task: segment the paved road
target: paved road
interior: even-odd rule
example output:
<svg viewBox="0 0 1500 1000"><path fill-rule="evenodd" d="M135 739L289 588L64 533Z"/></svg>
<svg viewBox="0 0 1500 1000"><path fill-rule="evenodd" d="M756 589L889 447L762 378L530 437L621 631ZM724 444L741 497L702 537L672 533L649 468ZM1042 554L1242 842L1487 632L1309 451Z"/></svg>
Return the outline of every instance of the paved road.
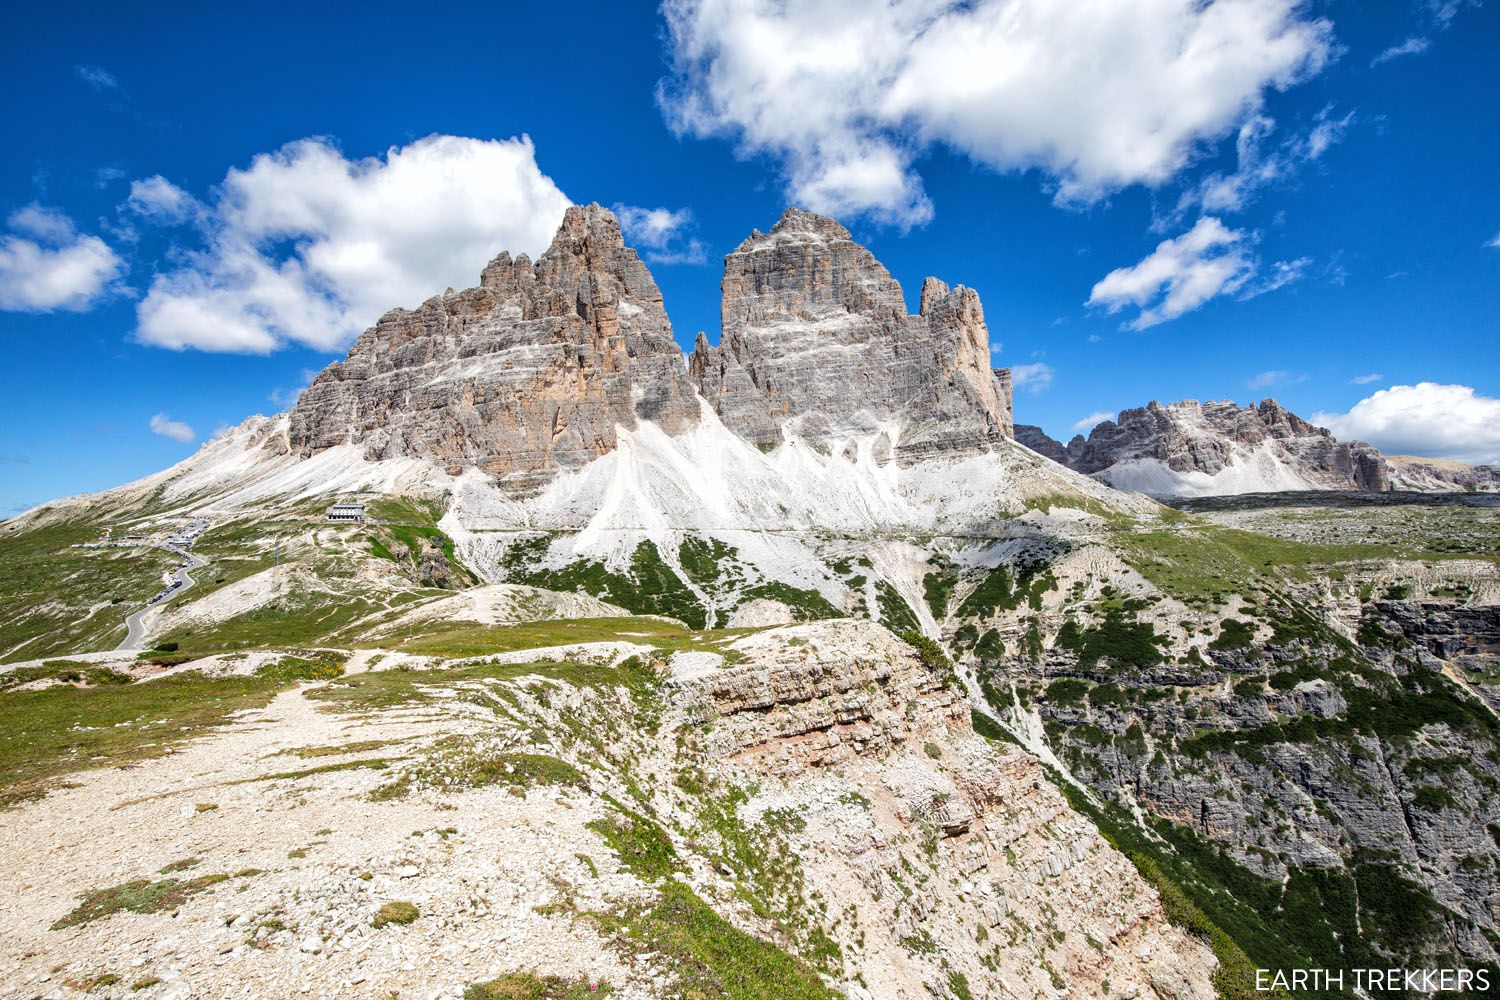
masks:
<svg viewBox="0 0 1500 1000"><path fill-rule="evenodd" d="M183 558L183 563L171 573L171 583L155 595L140 609L126 618L127 636L116 649L123 651L140 649L144 639L144 618L150 612L191 587L193 582L189 571L205 566L207 561L189 552L187 547L191 545L207 526L207 522L199 520L187 529L174 535L158 547L174 553Z"/></svg>

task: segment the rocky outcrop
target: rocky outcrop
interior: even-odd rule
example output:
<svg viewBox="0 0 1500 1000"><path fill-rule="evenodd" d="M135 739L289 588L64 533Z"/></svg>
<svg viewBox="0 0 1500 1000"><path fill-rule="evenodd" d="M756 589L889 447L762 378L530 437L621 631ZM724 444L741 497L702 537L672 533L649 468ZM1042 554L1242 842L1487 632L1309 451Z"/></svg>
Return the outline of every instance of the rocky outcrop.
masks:
<svg viewBox="0 0 1500 1000"><path fill-rule="evenodd" d="M569 209L551 247L535 262L503 252L484 269L478 287L436 296L416 309L391 310L357 340L346 358L318 375L290 414L288 439L295 454L306 456L342 445L356 445L366 459L421 458L453 473L476 467L513 495L534 494L560 471L576 468L616 447L616 429L648 420L673 435L697 423L696 388L731 429L756 444L779 443L786 429L817 443L879 434L876 459L894 454L913 459L986 450L1012 434L1009 372L990 369L988 334L976 292L927 278L918 315L908 315L899 284L837 221L790 209L768 235L756 232L725 260L722 344L712 348L701 334L687 371L658 288L609 211L594 205Z"/></svg>
<svg viewBox="0 0 1500 1000"><path fill-rule="evenodd" d="M880 435L878 451L912 459L985 450L1011 434L1010 381L990 368L988 333L976 292L929 277L923 285L919 314L908 315L901 287L885 268L836 221L790 208L768 234L756 231L726 258L723 282L722 338L715 348L701 334L689 363L694 382L728 427L757 445L778 444L788 432L820 443Z"/></svg>
<svg viewBox="0 0 1500 1000"><path fill-rule="evenodd" d="M1385 492L1392 488L1391 474L1378 450L1362 442L1338 442L1326 429L1315 426L1268 398L1253 406L1240 407L1229 401L1202 403L1190 400L1164 406L1154 401L1144 407L1122 411L1116 419L1098 424L1086 438L1078 434L1065 447L1035 427L1018 428L1017 438L1037 452L1117 487L1159 495L1201 495L1319 489Z"/></svg>
<svg viewBox="0 0 1500 1000"><path fill-rule="evenodd" d="M1429 492L1500 492L1500 465L1472 465L1450 460L1409 456L1385 456L1395 489Z"/></svg>
<svg viewBox="0 0 1500 1000"><path fill-rule="evenodd" d="M1043 429L1034 425L1016 424L1014 428L1015 440L1019 443L1047 458L1064 465L1069 465L1068 453L1065 446L1045 433Z"/></svg>
<svg viewBox="0 0 1500 1000"><path fill-rule="evenodd" d="M831 621L768 630L732 643L733 662L699 653L677 654L669 672L670 727L690 733L720 783L752 790L746 813L800 817L787 845L828 913L841 917L832 933L861 986L845 991L850 998L926 996L1136 997L1142 1000L1211 998L1216 961L1206 944L1169 923L1156 892L1049 781L1037 760L1013 746L976 735L965 698L891 633L867 621Z"/></svg>
<svg viewBox="0 0 1500 1000"><path fill-rule="evenodd" d="M290 417L290 444L305 455L343 444L358 444L369 459L410 457L430 460L454 473L475 466L513 493L533 492L558 470L577 467L614 448L615 428L648 419L673 434L696 423L698 410L658 287L634 250L625 247L617 220L609 210L593 205L570 208L549 249L535 262L502 251L484 270L478 287L436 296L414 310L394 309L358 338L345 360L326 368L303 393Z"/></svg>

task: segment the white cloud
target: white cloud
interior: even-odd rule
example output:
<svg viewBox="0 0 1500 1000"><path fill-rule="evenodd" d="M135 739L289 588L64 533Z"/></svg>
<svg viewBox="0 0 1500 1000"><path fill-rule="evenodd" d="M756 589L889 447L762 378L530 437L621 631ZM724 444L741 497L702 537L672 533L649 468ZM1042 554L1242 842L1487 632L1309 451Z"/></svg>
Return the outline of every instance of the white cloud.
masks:
<svg viewBox="0 0 1500 1000"><path fill-rule="evenodd" d="M1269 267L1269 273L1261 275L1240 291L1239 298L1243 301L1274 291L1302 279L1312 262L1311 258L1304 257L1289 261L1275 261ZM1343 285L1343 278L1338 278L1335 283Z"/></svg>
<svg viewBox="0 0 1500 1000"><path fill-rule="evenodd" d="M1341 439L1367 441L1388 454L1406 454L1453 459L1478 464L1500 464L1500 399L1482 395L1470 386L1424 382L1413 385L1399 385L1381 390L1362 400L1345 413L1314 413L1313 422L1326 427Z"/></svg>
<svg viewBox="0 0 1500 1000"><path fill-rule="evenodd" d="M445 287L473 286L483 265L501 249L538 255L549 243L569 202L553 181L539 170L529 138L490 141L436 134L368 159L348 160L327 139L304 139L255 157L247 169L231 169L202 218L204 246L185 255L185 266L157 276L138 309L138 339L160 347L264 354L293 342L328 352L339 349L391 307L419 303Z"/></svg>
<svg viewBox="0 0 1500 1000"><path fill-rule="evenodd" d="M1440 29L1446 29L1460 10L1466 7L1472 7L1477 8L1482 6L1482 0L1423 0L1422 5L1434 24Z"/></svg>
<svg viewBox="0 0 1500 1000"><path fill-rule="evenodd" d="M118 89L119 85L114 75L101 67L86 65L78 65L73 68L77 76L97 91L101 91Z"/></svg>
<svg viewBox="0 0 1500 1000"><path fill-rule="evenodd" d="M620 204L615 204L613 209L617 216L627 243L640 249L649 261L660 264L701 264L707 261L707 246L691 234L695 224L690 209L647 208Z"/></svg>
<svg viewBox="0 0 1500 1000"><path fill-rule="evenodd" d="M1260 389L1305 381L1307 377L1304 373L1300 373L1283 370L1269 370L1258 373L1247 380L1247 386L1253 389Z"/></svg>
<svg viewBox="0 0 1500 1000"><path fill-rule="evenodd" d="M1220 295L1236 295L1242 300L1270 292L1302 278L1311 262L1310 258L1274 262L1263 272L1261 262L1250 250L1254 235L1225 227L1217 217L1204 216L1185 234L1161 242L1152 252L1136 264L1115 269L1094 285L1086 304L1114 314L1131 305L1141 310L1124 327L1139 331L1181 316Z"/></svg>
<svg viewBox="0 0 1500 1000"><path fill-rule="evenodd" d="M1104 421L1111 420L1115 417L1115 413L1108 411L1096 411L1075 422L1070 428L1076 433L1085 433Z"/></svg>
<svg viewBox="0 0 1500 1000"><path fill-rule="evenodd" d="M6 221L11 229L50 244L60 244L72 240L76 231L72 221L60 211L33 202L12 213Z"/></svg>
<svg viewBox="0 0 1500 1000"><path fill-rule="evenodd" d="M1373 58L1370 64L1372 68L1402 56L1419 54L1427 50L1431 44L1429 38L1418 36L1408 38L1400 44L1387 48Z"/></svg>
<svg viewBox="0 0 1500 1000"><path fill-rule="evenodd" d="M1350 381L1351 384L1364 385L1380 381L1384 377L1379 373L1370 373L1354 377Z"/></svg>
<svg viewBox="0 0 1500 1000"><path fill-rule="evenodd" d="M1104 307L1111 315L1128 306L1141 307L1137 317L1125 325L1138 331L1190 312L1217 295L1234 293L1244 286L1255 270L1253 259L1244 245L1245 233L1228 229L1215 217L1202 217L1188 233L1161 242L1154 251L1135 265L1115 269L1093 286L1087 305Z"/></svg>
<svg viewBox="0 0 1500 1000"><path fill-rule="evenodd" d="M1500 231L1495 236L1485 244L1486 247L1493 248L1500 248Z"/></svg>
<svg viewBox="0 0 1500 1000"><path fill-rule="evenodd" d="M1276 129L1276 123L1268 116L1256 114L1241 125L1236 140L1237 168L1232 174L1216 172L1208 175L1179 199L1176 212L1165 221L1175 221L1194 206L1206 212L1237 212L1246 207L1255 191L1291 177L1301 167L1320 158L1332 146L1342 139L1355 118L1354 111L1335 118L1331 106L1325 106L1315 117L1312 125L1305 131L1288 137L1268 150L1266 144Z"/></svg>
<svg viewBox="0 0 1500 1000"><path fill-rule="evenodd" d="M793 201L832 214L863 214L908 225L926 221L933 211L913 164L929 147L946 146L998 171L1038 169L1051 179L1059 202L1091 202L1132 184L1159 185L1174 176L1207 144L1256 116L1269 89L1285 89L1321 70L1333 51L1331 24L1307 17L1298 0L749 0L663 0L675 71L657 90L667 120L681 134L730 137L744 156L769 155L782 165Z"/></svg>
<svg viewBox="0 0 1500 1000"><path fill-rule="evenodd" d="M70 219L58 211L33 203L13 212L6 222L12 230L23 235L0 236L0 310L30 312L83 311L108 293L125 268L121 259L104 241L95 236L78 234Z"/></svg>
<svg viewBox="0 0 1500 1000"><path fill-rule="evenodd" d="M124 207L134 213L154 222L165 224L181 223L193 218L203 211L203 206L193 196L159 175L132 181L129 195Z"/></svg>
<svg viewBox="0 0 1500 1000"><path fill-rule="evenodd" d="M182 443L191 443L196 437L194 430L186 423L171 419L166 413L158 413L151 418L149 424L150 430L154 433Z"/></svg>
<svg viewBox="0 0 1500 1000"><path fill-rule="evenodd" d="M1372 68L1401 57L1423 53L1431 47L1432 41L1428 35L1446 30L1461 9L1468 7L1479 8L1483 0L1416 0L1420 15L1421 27L1428 33L1411 35L1402 42L1386 49L1375 56L1369 64Z"/></svg>
<svg viewBox="0 0 1500 1000"><path fill-rule="evenodd" d="M1010 370L1012 374L1014 389L1036 395L1050 386L1054 378L1055 370L1048 364L1039 362L1012 366Z"/></svg>

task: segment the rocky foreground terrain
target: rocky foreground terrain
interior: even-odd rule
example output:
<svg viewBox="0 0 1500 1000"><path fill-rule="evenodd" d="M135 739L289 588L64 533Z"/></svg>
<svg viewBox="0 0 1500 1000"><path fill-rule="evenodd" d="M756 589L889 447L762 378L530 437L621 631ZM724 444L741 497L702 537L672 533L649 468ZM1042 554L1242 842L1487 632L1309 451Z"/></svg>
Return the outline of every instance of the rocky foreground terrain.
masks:
<svg viewBox="0 0 1500 1000"><path fill-rule="evenodd" d="M657 997L682 989L761 996L1045 995L1066 984L1074 996L1211 996L1212 952L1166 920L1156 892L1047 781L1039 763L1016 747L975 734L963 695L905 644L874 623L828 622L753 631L712 642L664 631L670 651L650 641L594 642L467 658L319 649L313 662L268 653L185 662L164 673L127 656L89 656L87 670L143 670L139 686L226 683L286 673L291 681L206 736L137 766L78 774L43 798L6 811L1 957L9 996L76 994L461 996L467 987L535 974L623 997Z"/></svg>
<svg viewBox="0 0 1500 1000"><path fill-rule="evenodd" d="M989 370L978 295L929 278L914 316L887 271L836 222L793 210L726 258L723 338L682 357L656 286L606 210L575 208L538 261L499 255L474 287L386 315L284 415L247 419L174 468L112 491L50 504L0 525L0 994L17 996L788 997L1251 997L1260 967L1494 966L1500 941L1500 509L1478 492L1432 503L1374 494L1382 466L1273 405L1146 408L1083 443L1100 471L1150 461L1186 482L1241 474L1247 446L1304 493L1181 511L1094 478L1013 423L1008 377ZM190 543L193 583L147 605ZM334 500L365 504L367 521L329 523ZM1136 449L1137 424L1164 450Z"/></svg>

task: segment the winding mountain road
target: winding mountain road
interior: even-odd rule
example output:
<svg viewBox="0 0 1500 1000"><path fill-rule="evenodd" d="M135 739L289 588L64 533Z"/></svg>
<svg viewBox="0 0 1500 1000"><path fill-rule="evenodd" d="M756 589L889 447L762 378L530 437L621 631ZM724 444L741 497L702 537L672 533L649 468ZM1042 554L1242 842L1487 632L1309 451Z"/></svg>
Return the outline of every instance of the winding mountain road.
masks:
<svg viewBox="0 0 1500 1000"><path fill-rule="evenodd" d="M197 521L192 528L173 536L167 541L156 546L181 556L184 562L172 571L169 584L149 600L144 606L126 618L127 636L116 649L121 652L140 649L145 637L145 617L168 600L192 587L194 582L189 572L206 565L207 561L191 553L188 548L207 525L207 521Z"/></svg>

